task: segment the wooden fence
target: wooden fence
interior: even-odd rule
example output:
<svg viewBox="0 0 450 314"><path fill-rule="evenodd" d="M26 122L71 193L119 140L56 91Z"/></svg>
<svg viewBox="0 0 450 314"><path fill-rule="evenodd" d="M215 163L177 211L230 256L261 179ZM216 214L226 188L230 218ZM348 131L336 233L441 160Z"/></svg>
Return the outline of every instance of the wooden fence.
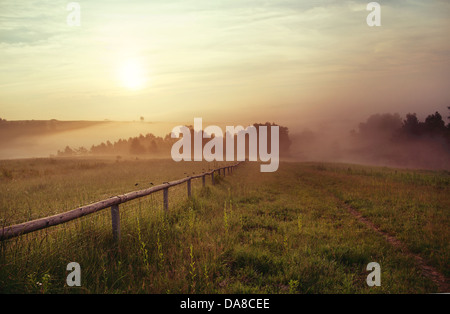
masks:
<svg viewBox="0 0 450 314"><path fill-rule="evenodd" d="M63 213L38 219L31 221L2 228L0 231L0 240L7 240L21 235L61 224L99 211L107 208L111 208L112 229L113 236L115 240L120 240L120 224L119 205L126 202L149 195L162 190L163 192L163 208L167 214L169 207L168 196L169 188L187 182L187 195L191 198L191 180L201 178L204 187L206 184L206 176L210 175L213 186L215 184L214 175L216 171L220 176L222 171L224 177L228 171L228 174L232 173L234 168L240 164L239 163L229 166L221 167L208 172L165 183L157 186L142 190L130 192L123 195L116 196Z"/></svg>

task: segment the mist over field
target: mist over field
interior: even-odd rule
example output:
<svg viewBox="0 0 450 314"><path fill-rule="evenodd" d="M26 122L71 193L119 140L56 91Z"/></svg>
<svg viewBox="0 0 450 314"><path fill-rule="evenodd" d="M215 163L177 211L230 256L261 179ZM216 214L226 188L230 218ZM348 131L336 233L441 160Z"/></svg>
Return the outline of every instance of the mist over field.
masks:
<svg viewBox="0 0 450 314"><path fill-rule="evenodd" d="M318 122L312 122L305 119L297 124L287 126L280 126L283 130L280 140L280 155L282 159L294 161L316 161L350 163L407 168L434 169L450 170L450 129L443 116L437 112L422 118L413 113L402 116L396 113L371 114L365 121L359 122L344 116ZM4 120L0 125L0 159L28 158L37 157L87 155L140 156L170 158L170 148L175 140L170 138L169 134L175 126L182 125L192 126L192 122L147 122L141 121L124 122L110 121L16 121L8 122ZM225 132L225 127L232 123L223 123L219 125ZM211 124L205 120L203 128ZM243 123L244 128L251 125Z"/></svg>
<svg viewBox="0 0 450 314"><path fill-rule="evenodd" d="M111 141L137 136L140 134L152 133L159 136L163 136L169 132L165 131L170 128L170 124L163 123L100 121L102 122L80 121L75 121L71 122L50 120L51 121L15 121L13 126L7 130L5 125L0 124L0 159L28 158L39 157L48 157L55 154L58 150L63 149L68 146L77 148L83 146L89 148L102 142Z"/></svg>
<svg viewBox="0 0 450 314"><path fill-rule="evenodd" d="M406 168L432 169L437 170L441 169L450 170L450 139L449 124L446 128L443 118L437 113L427 116L427 122L413 121L406 121L408 116L417 117L412 115L401 116L397 114L384 113L386 114L373 114L365 121L354 125L330 121L323 125L306 127L302 130L291 135L292 143L289 156L294 160L311 161L340 162Z"/></svg>

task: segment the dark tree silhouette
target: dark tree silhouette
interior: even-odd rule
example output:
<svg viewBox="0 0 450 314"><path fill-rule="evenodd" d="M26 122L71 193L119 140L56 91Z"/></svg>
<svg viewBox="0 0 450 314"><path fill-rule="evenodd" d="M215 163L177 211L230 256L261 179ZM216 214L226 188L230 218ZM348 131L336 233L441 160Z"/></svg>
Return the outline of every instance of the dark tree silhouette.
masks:
<svg viewBox="0 0 450 314"><path fill-rule="evenodd" d="M415 113L411 114L409 112L406 116L406 118L403 122L402 128L401 132L407 136L419 136L421 132L421 125Z"/></svg>
<svg viewBox="0 0 450 314"><path fill-rule="evenodd" d="M425 132L426 132L430 135L434 136L435 135L443 135L445 131L445 123L443 120L441 115L437 112L435 112L435 114L430 115L425 119L424 128Z"/></svg>
<svg viewBox="0 0 450 314"><path fill-rule="evenodd" d="M292 143L289 137L289 130L287 127L281 126L272 122L272 123L267 122L263 124L259 123L258 123L253 124L256 128L259 135L259 127L261 126L265 126L267 127L268 137L268 142L267 144L270 151L271 143L271 126L278 126L279 128L279 148L280 156L287 156L289 153L289 149Z"/></svg>
<svg viewBox="0 0 450 314"><path fill-rule="evenodd" d="M359 124L359 133L363 136L367 138L390 138L394 132L400 129L402 125L402 121L398 113L394 114L387 113L385 114L377 114L370 116L366 122Z"/></svg>
<svg viewBox="0 0 450 314"><path fill-rule="evenodd" d="M449 129L450 131L450 121L447 125L447 129ZM446 118L449 120L450 120L450 115ZM450 106L447 107L450 112Z"/></svg>
<svg viewBox="0 0 450 314"><path fill-rule="evenodd" d="M146 151L145 147L142 145L139 139L140 138L134 138L131 142L130 149L130 153L134 155L144 154Z"/></svg>

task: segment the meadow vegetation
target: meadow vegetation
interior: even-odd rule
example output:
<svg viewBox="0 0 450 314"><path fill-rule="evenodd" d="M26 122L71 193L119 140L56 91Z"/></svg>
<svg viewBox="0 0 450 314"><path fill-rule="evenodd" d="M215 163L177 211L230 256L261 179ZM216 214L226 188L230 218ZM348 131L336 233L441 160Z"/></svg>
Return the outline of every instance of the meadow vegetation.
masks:
<svg viewBox="0 0 450 314"><path fill-rule="evenodd" d="M72 222L1 242L0 271L0 292L5 293L420 293L437 291L436 284L424 276L414 260L389 244L384 238L356 219L345 207L351 205L383 230L397 237L413 252L421 256L432 266L449 277L449 189L450 177L449 172L407 170L340 164L282 162L276 173L260 173L258 163L242 163L231 175L216 177L216 185L212 186L210 178L203 189L201 178L193 181L191 199L187 198L185 184L169 190L169 214L162 209L162 192L121 205L121 239L118 244L112 240L110 212L105 210ZM170 160L140 160L64 159L48 159L0 161L0 225L5 226L69 210L107 197L158 184L218 166L206 163L176 163ZM67 287L66 282L68 262L78 262L81 267L81 287ZM368 287L366 267L371 261L381 264L381 287Z"/></svg>

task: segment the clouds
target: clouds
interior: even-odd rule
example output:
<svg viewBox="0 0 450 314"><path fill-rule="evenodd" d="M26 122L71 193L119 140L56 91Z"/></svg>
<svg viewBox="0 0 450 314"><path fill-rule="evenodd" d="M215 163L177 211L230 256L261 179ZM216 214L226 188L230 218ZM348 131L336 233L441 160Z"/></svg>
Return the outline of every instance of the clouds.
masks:
<svg viewBox="0 0 450 314"><path fill-rule="evenodd" d="M230 111L245 106L249 120L273 114L275 105L280 118L295 120L297 115L311 111L311 104L342 109L345 103L357 106L366 98L362 91L370 87L372 97L398 83L397 79L408 77L404 88L379 96L378 102L392 103L408 96L408 88L419 94L424 76L429 81L439 78L438 85L450 79L442 70L449 70L449 45L445 29L450 8L449 2L391 1L382 4L382 28L369 28L366 23L366 1L354 1L242 0L218 1L196 0L170 1L81 1L81 27L67 27L66 1L23 1L0 4L0 60L0 108L3 116L20 119L32 118L87 119L131 119L150 111L160 120L191 120L189 113L224 116L224 105ZM132 93L119 87L116 73L123 61L131 58L139 61L143 69L151 75L151 84L144 90ZM449 94L439 88L435 100L441 102L449 98ZM372 107L377 99L368 101Z"/></svg>

